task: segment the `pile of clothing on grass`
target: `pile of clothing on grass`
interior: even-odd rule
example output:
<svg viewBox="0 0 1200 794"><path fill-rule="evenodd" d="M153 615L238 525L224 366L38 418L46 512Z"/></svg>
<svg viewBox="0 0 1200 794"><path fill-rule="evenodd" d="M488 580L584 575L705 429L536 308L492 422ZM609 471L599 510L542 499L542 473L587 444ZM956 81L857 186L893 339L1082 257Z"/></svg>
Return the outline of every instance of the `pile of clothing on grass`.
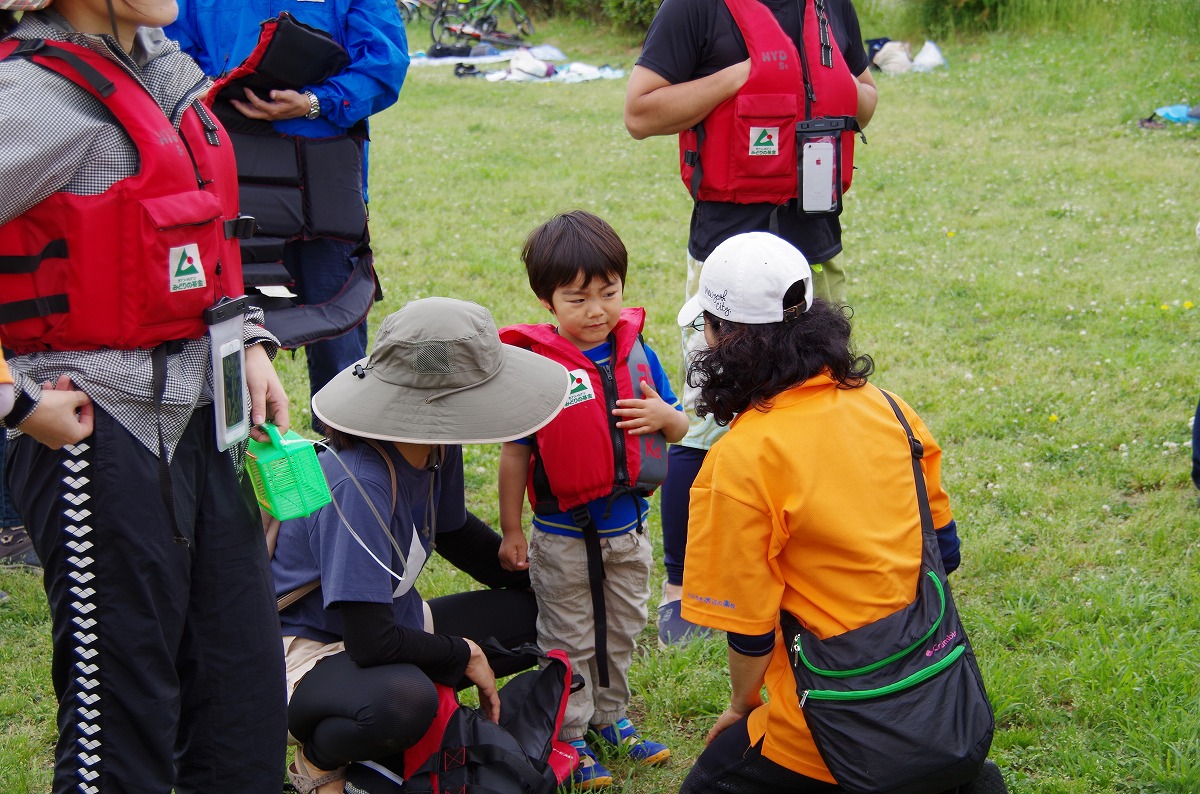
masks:
<svg viewBox="0 0 1200 794"><path fill-rule="evenodd" d="M867 40L870 65L885 74L892 75L902 74L910 71L927 72L948 65L938 46L933 42L927 40L916 56L912 56L912 46L909 42L895 41L885 37Z"/></svg>
<svg viewBox="0 0 1200 794"><path fill-rule="evenodd" d="M1200 105L1189 105L1185 103L1161 107L1156 109L1149 117L1139 120L1139 127L1150 129L1164 128L1167 123L1182 124L1191 124L1200 123Z"/></svg>

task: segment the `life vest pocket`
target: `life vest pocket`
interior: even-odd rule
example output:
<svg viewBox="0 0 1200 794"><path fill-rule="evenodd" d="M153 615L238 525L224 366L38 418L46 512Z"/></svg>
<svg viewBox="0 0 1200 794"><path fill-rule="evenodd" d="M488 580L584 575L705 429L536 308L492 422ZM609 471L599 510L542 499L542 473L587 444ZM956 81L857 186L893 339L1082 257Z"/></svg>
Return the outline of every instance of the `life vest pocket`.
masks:
<svg viewBox="0 0 1200 794"><path fill-rule="evenodd" d="M734 135L728 154L731 174L735 177L749 177L781 180L794 182L796 178L796 159L795 138L792 126L797 114L797 97L793 94L750 94L736 97Z"/></svg>
<svg viewBox="0 0 1200 794"><path fill-rule="evenodd" d="M203 334L202 311L221 295L220 274L224 227L221 202L213 193L196 191L143 200L130 210L143 216L128 226L132 229L153 229L153 234L128 240L131 245L145 247L142 259L152 265L141 272L127 274L123 294L128 296L132 312L126 315L140 317L141 326L179 325L180 332L177 338L195 337Z"/></svg>

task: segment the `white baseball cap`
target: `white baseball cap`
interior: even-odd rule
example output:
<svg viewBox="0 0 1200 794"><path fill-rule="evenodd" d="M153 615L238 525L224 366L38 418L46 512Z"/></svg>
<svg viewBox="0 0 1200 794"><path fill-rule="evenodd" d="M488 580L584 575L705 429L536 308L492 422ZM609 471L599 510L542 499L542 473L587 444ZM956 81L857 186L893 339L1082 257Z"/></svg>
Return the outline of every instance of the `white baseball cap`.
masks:
<svg viewBox="0 0 1200 794"><path fill-rule="evenodd" d="M804 255L788 242L768 232L749 232L730 237L716 247L705 261L700 276L697 294L688 301L678 313L677 322L682 328L692 324L701 313L706 311L723 320L745 324L763 324L781 322L809 309L813 300L812 272ZM804 302L793 307L783 307L784 295L798 281L805 281Z"/></svg>

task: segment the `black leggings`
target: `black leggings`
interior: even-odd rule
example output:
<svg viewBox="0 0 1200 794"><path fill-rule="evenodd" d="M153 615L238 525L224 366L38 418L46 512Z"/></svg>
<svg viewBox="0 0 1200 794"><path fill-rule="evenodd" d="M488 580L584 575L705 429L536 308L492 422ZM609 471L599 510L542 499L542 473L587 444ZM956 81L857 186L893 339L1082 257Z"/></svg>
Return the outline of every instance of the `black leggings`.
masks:
<svg viewBox="0 0 1200 794"><path fill-rule="evenodd" d="M680 788L680 794L775 794L779 792L790 792L794 794L810 794L839 791L835 784L810 778L788 769L761 756L762 741L751 747L746 719L744 718L719 734L702 752Z"/></svg>
<svg viewBox="0 0 1200 794"><path fill-rule="evenodd" d="M410 664L389 664L363 668L354 663L345 652L323 659L297 685L288 709L289 731L304 747L305 756L319 768L333 769L355 760L380 760L395 764L395 756L416 742L426 732L436 714L437 698L434 684L420 669ZM482 590L456 594L429 600L437 632L466 637L478 643L494 637L505 648L536 641L536 602L531 592L511 590ZM500 657L492 663L498 678L532 666L536 660L532 657ZM458 688L471 685L465 678Z"/></svg>
<svg viewBox="0 0 1200 794"><path fill-rule="evenodd" d="M762 740L755 746L750 745L747 719L743 718L720 734L702 752L681 786L679 794L777 794L784 791L793 794L817 794L843 791L837 785L807 777L773 762L761 756ZM984 792L1006 791L999 771L990 762L978 780L958 787L942 791L941 794L973 794L977 791Z"/></svg>

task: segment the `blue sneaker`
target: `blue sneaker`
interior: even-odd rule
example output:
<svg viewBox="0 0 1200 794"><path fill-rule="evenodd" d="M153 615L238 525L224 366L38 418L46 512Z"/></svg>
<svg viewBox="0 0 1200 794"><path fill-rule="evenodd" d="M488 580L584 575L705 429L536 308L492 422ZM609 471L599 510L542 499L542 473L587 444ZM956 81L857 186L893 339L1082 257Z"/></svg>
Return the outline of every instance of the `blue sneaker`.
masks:
<svg viewBox="0 0 1200 794"><path fill-rule="evenodd" d="M613 778L611 772L602 765L584 740L580 738L569 742L579 753L579 763L572 774L572 790L587 791L609 788L613 785Z"/></svg>
<svg viewBox="0 0 1200 794"><path fill-rule="evenodd" d="M680 599L661 604L657 609L658 617L657 624L660 648L665 649L673 645L686 645L694 639L700 639L710 636L713 631L709 628L697 625L686 620L680 615L681 603Z"/></svg>
<svg viewBox="0 0 1200 794"><path fill-rule="evenodd" d="M627 718L623 718L614 725L596 731L603 741L614 748L619 748L627 753L629 757L647 766L661 764L671 756L671 750L663 744L643 739Z"/></svg>

